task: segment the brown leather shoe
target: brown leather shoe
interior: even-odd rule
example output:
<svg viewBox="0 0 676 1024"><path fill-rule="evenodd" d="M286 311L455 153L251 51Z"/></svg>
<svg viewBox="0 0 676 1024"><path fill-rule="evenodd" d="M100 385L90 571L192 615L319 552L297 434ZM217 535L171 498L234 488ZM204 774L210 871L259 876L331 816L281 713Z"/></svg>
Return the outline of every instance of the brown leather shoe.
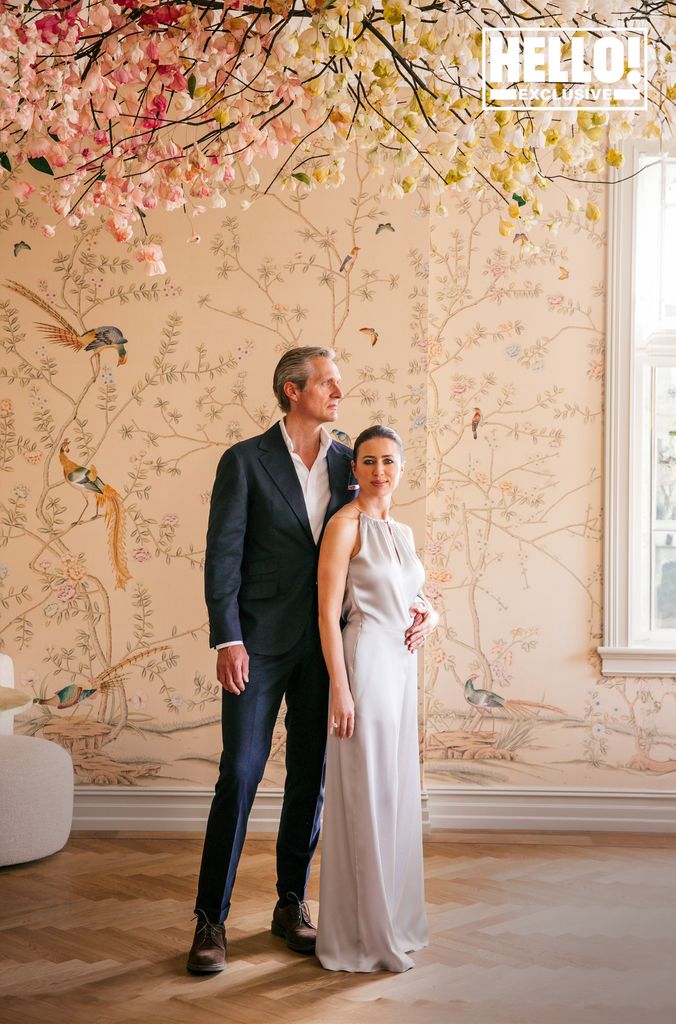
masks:
<svg viewBox="0 0 676 1024"><path fill-rule="evenodd" d="M195 914L197 921L193 943L187 961L187 970L193 973L204 973L219 972L225 969L226 963L226 950L227 944L224 925L210 922L204 912L198 910Z"/></svg>
<svg viewBox="0 0 676 1024"><path fill-rule="evenodd" d="M294 894L289 894L288 898L294 901L283 907L275 906L271 925L272 934L285 938L287 946L292 950L304 954L311 954L315 953L316 930L312 924L309 909L305 901L300 902Z"/></svg>

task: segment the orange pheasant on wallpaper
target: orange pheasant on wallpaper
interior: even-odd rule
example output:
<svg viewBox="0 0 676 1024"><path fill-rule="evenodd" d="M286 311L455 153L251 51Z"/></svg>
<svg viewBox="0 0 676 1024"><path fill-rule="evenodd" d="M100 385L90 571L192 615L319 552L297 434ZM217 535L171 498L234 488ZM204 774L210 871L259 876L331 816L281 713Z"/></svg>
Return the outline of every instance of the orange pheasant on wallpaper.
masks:
<svg viewBox="0 0 676 1024"><path fill-rule="evenodd" d="M103 482L94 466L85 467L74 462L68 457L69 441L65 438L61 445L59 458L63 469L64 477L71 485L84 491L86 511L88 494L93 492L96 503L95 519L103 508L108 535L110 559L116 576L116 588L125 589L127 581L131 578L126 561L125 542L125 509L120 495L109 485Z"/></svg>
<svg viewBox="0 0 676 1024"><path fill-rule="evenodd" d="M103 326L91 329L81 334L55 309L39 295L20 283L11 280L4 283L6 287L32 302L54 319L59 325L39 323L35 324L49 341L77 350L97 353L106 348L114 348L118 355L118 366L124 364L127 358L126 349L127 340L119 329L113 326Z"/></svg>

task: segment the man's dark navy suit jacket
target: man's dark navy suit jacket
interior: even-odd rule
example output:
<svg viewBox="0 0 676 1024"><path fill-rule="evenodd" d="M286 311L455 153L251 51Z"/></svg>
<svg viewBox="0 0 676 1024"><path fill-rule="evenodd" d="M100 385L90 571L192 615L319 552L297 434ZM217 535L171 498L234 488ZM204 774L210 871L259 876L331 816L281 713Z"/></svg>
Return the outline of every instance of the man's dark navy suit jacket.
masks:
<svg viewBox="0 0 676 1024"><path fill-rule="evenodd" d="M317 616L316 586L319 548L313 538L301 486L278 423L261 435L235 444L221 457L212 494L205 560L205 592L209 615L211 646L242 639L249 653L276 655L288 651L299 640L309 621ZM334 440L327 451L330 497L324 525L338 509L351 500L351 449Z"/></svg>

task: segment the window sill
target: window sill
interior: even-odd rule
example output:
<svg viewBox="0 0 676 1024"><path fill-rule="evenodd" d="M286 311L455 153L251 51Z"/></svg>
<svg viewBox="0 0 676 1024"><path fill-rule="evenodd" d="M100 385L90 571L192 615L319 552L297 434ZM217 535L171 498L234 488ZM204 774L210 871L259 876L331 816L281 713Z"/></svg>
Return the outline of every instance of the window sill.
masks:
<svg viewBox="0 0 676 1024"><path fill-rule="evenodd" d="M627 647L599 647L598 652L602 661L601 671L603 675L664 676L676 676L676 648Z"/></svg>

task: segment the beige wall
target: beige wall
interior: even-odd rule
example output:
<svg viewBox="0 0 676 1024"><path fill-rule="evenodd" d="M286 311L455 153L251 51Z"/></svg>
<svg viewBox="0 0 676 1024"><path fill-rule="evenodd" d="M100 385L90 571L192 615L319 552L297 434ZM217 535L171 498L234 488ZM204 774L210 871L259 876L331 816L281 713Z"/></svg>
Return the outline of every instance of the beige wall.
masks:
<svg viewBox="0 0 676 1024"><path fill-rule="evenodd" d="M113 324L129 339L124 366L110 348L96 358L44 339L33 324L51 318L27 298L3 288L0 301L2 522L1 640L16 662L18 685L47 697L68 684L94 687L97 693L71 710L37 707L17 723L17 731L46 735L72 749L80 782L210 786L219 752L219 695L207 642L201 571L210 486L222 448L267 426L277 418L268 382L283 349L294 344L334 343L348 389L338 427L353 437L368 422L390 422L403 434L409 457L395 515L412 525L426 558L430 592L443 620L426 657L424 759L427 786L474 784L543 787L673 788L673 775L631 767L639 750L665 761L676 726L673 680L602 680L595 652L601 628L602 381L605 251L602 227L580 226L564 211L533 235L537 253L496 234L497 212L488 200L449 201L448 217L427 210L421 196L387 203L373 196L378 185L353 164L342 189L315 194L298 206L285 192L261 198L249 208L152 218L152 229L161 234L170 276L148 279L127 251L97 230L61 230L53 240L42 239L36 220L5 191L5 275L36 291L78 330ZM116 589L103 516L91 521L93 502L77 526L84 499L65 479L57 450L67 436L73 462L91 466L119 493L126 515L127 588ZM475 686L556 710L509 703L492 719L481 721L464 697L464 680L476 672ZM274 787L282 778L283 732L278 729L265 782ZM361 248L351 273L339 273L340 261L355 243ZM361 327L375 327L380 337L373 349ZM483 415L474 440L470 426L475 406ZM23 238L32 248L12 256L12 245Z"/></svg>

